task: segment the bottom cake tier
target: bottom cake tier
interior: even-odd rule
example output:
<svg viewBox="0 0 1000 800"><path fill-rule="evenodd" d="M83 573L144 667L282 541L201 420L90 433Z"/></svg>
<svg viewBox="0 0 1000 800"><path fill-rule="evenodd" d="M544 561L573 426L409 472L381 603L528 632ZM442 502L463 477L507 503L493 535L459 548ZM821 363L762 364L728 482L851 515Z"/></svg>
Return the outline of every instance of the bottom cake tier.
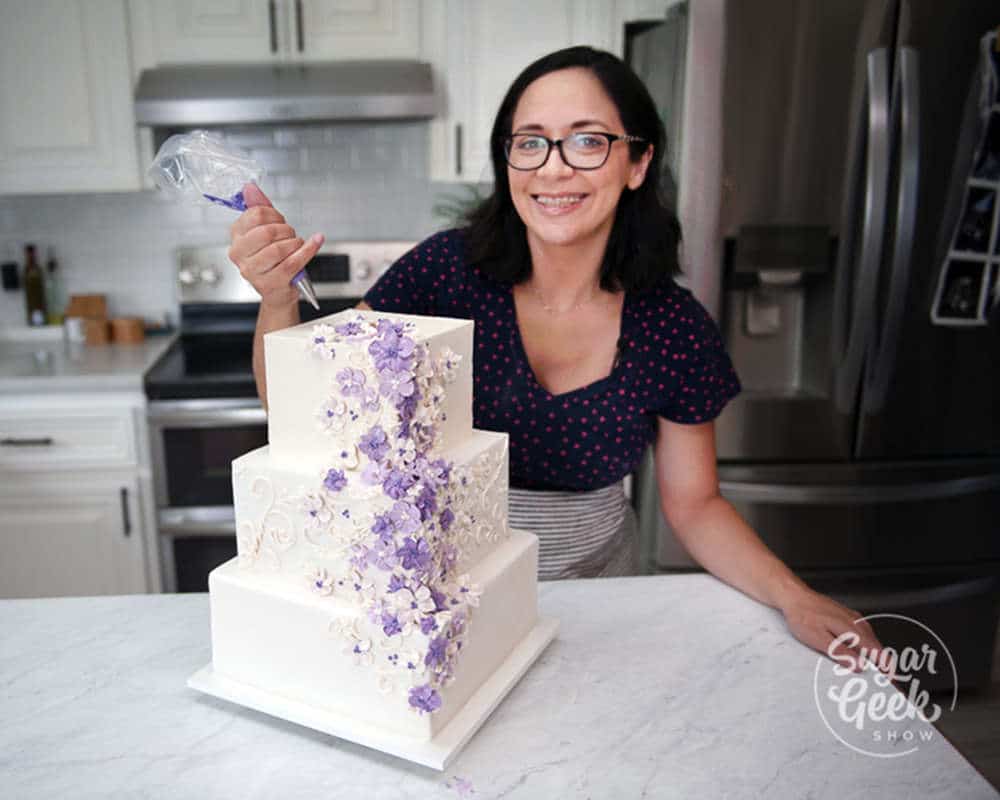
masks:
<svg viewBox="0 0 1000 800"><path fill-rule="evenodd" d="M413 688L420 685L428 668L415 650L411 662L405 646L394 640L392 649L383 647L378 640L358 639L372 623L354 605L316 594L276 576L242 570L236 558L215 569L209 577L211 614L213 669L220 676L275 694L362 721L366 724L424 741L432 738L456 715L479 687L492 675L537 622L537 537L528 533L513 530L510 537L468 572L481 591L454 665L454 678L439 690L440 704L430 712L411 702Z"/></svg>

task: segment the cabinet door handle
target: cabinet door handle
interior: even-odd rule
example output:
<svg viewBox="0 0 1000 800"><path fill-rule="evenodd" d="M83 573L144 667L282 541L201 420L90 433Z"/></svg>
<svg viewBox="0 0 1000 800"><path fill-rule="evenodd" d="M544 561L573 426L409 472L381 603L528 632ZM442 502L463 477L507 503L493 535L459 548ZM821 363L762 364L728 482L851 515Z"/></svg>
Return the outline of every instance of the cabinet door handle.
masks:
<svg viewBox="0 0 1000 800"><path fill-rule="evenodd" d="M296 25L297 29L297 42L298 52L301 53L304 51L304 36L303 13L303 5L302 0L295 0Z"/></svg>
<svg viewBox="0 0 1000 800"><path fill-rule="evenodd" d="M270 49L272 53L277 53L278 48L276 18L276 0L269 0L268 5L269 28L270 40Z"/></svg>
<svg viewBox="0 0 1000 800"><path fill-rule="evenodd" d="M25 438L6 437L0 440L0 446L13 446L17 447L26 446L51 446L54 442L51 437Z"/></svg>
<svg viewBox="0 0 1000 800"><path fill-rule="evenodd" d="M128 501L128 489L124 486L120 490L121 507L124 536L129 537L131 533L131 524Z"/></svg>
<svg viewBox="0 0 1000 800"><path fill-rule="evenodd" d="M461 123L456 123L455 128L455 139L456 171L456 175L461 175L462 171L462 127Z"/></svg>

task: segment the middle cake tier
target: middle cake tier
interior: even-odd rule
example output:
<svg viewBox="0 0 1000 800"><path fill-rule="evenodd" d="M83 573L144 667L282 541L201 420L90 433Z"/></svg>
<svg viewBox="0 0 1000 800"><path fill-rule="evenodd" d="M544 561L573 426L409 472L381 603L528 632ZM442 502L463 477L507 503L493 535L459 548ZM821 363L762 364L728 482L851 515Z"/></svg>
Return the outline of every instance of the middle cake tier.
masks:
<svg viewBox="0 0 1000 800"><path fill-rule="evenodd" d="M353 584L360 576L380 592L394 581L422 575L431 586L438 576L457 576L488 554L508 536L508 434L475 430L461 443L432 460L421 457L396 461L390 470L367 462L364 458L324 469L290 467L285 460L276 460L267 445L233 460L233 483L238 552L242 563L252 570L286 575L288 580L299 583L307 579L320 585Z"/></svg>

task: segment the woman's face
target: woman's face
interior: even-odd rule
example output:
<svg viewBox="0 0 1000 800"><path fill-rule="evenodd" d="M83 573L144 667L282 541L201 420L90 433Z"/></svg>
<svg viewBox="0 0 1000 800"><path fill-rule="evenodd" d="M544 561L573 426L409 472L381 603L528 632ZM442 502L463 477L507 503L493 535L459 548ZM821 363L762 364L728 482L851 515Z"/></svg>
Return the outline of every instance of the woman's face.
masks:
<svg viewBox="0 0 1000 800"><path fill-rule="evenodd" d="M566 165L556 148L552 148L546 163L538 169L526 171L507 168L512 201L526 227L529 242L563 245L582 243L591 238L610 234L619 197L626 186L634 190L642 184L654 148L649 145L639 162L630 162L627 142L617 141L612 144L607 161L597 170L578 170ZM617 108L593 73L584 68L574 67L549 73L530 83L519 100L512 121L511 133L539 133L551 139L561 139L576 131L601 131L620 135L633 132L624 130ZM580 198L570 205L544 206L543 199L559 197Z"/></svg>

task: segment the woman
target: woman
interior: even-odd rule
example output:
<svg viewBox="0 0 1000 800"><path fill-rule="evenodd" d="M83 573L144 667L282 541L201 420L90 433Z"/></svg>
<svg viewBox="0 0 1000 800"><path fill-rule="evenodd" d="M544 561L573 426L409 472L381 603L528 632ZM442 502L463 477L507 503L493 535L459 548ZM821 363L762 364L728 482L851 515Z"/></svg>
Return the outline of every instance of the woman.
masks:
<svg viewBox="0 0 1000 800"><path fill-rule="evenodd" d="M540 578L630 574L636 569L635 516L622 491L622 478L633 470L652 440L663 513L687 550L708 571L757 600L781 610L794 636L821 652L843 632L856 632L859 647L880 648L871 627L855 612L810 589L774 556L718 491L713 420L740 387L714 322L693 296L673 283L680 233L677 219L662 203L660 182L665 133L647 89L615 55L575 46L535 61L515 80L501 104L492 130L491 149L496 185L493 195L469 215L464 228L434 234L396 262L366 296L360 308L475 319L474 426L510 433L511 524L540 535ZM248 209L233 227L230 257L262 296L253 363L261 398L265 399L262 334L298 323L297 294L288 280L314 256L323 237L302 241L256 187L247 187Z"/></svg>

